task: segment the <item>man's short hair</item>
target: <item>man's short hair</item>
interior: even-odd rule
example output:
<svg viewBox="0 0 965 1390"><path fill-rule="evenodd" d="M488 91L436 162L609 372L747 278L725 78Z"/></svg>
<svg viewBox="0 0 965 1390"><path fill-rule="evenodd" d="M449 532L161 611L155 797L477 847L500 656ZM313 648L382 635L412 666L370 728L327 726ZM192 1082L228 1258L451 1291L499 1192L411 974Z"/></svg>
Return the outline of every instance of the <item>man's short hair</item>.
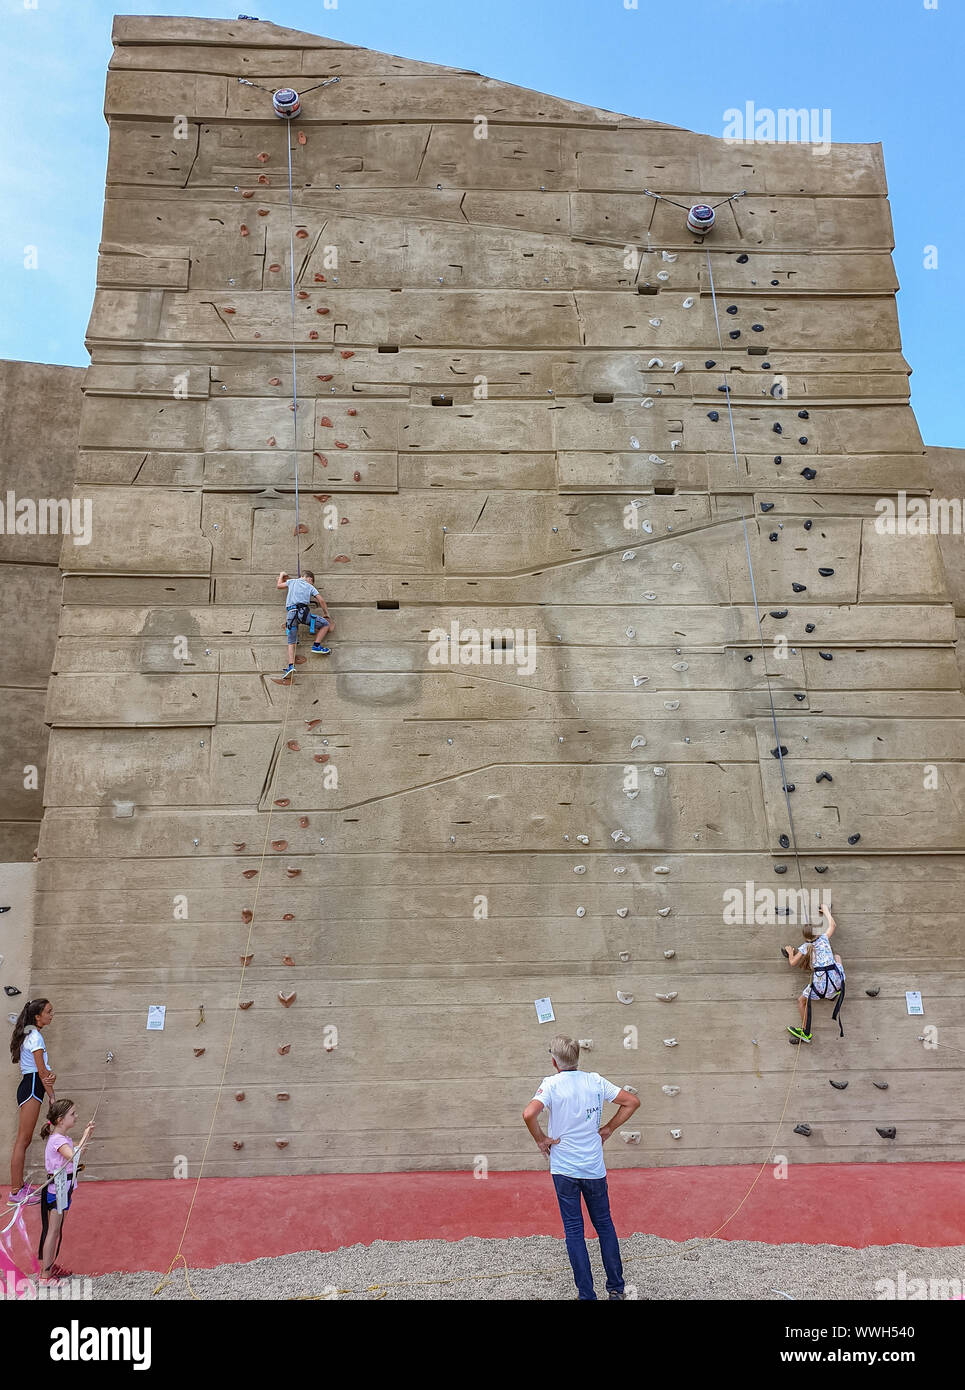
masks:
<svg viewBox="0 0 965 1390"><path fill-rule="evenodd" d="M560 1035L554 1038L550 1046L550 1053L561 1069L576 1069L579 1060L580 1046L579 1041Z"/></svg>
<svg viewBox="0 0 965 1390"><path fill-rule="evenodd" d="M305 569L302 573L304 577L310 580L314 583L315 577L314 573Z"/></svg>

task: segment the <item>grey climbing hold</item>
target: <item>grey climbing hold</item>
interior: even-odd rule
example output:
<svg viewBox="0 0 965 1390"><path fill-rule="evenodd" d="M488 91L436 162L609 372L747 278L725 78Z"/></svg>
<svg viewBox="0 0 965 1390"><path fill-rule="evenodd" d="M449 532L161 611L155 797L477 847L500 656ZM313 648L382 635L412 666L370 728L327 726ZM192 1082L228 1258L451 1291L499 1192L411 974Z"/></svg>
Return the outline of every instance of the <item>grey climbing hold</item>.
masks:
<svg viewBox="0 0 965 1390"><path fill-rule="evenodd" d="M593 1039L581 1039L578 1040L580 1049L583 1050L588 1051L593 1049L594 1043Z"/></svg>
<svg viewBox="0 0 965 1390"><path fill-rule="evenodd" d="M782 619L788 616L788 609L783 609L779 610L773 610L769 613L771 617L777 619Z"/></svg>
<svg viewBox="0 0 965 1390"><path fill-rule="evenodd" d="M706 360L705 363L705 368L709 369L714 367L716 364L716 360Z"/></svg>
<svg viewBox="0 0 965 1390"><path fill-rule="evenodd" d="M632 751L638 747L645 746L647 741L645 736L637 735L632 741L630 746Z"/></svg>
<svg viewBox="0 0 965 1390"><path fill-rule="evenodd" d="M629 962L631 958L629 951L620 951L619 956L620 960L624 962Z"/></svg>
<svg viewBox="0 0 965 1390"><path fill-rule="evenodd" d="M826 873L828 869L829 865L822 865L820 866L815 866L815 872L822 874Z"/></svg>
<svg viewBox="0 0 965 1390"><path fill-rule="evenodd" d="M629 908L625 907L621 907L616 910L618 917L622 918L626 918L629 912Z"/></svg>
<svg viewBox="0 0 965 1390"><path fill-rule="evenodd" d="M785 834L782 833L779 837L779 843L782 848L787 849L790 847L789 837Z"/></svg>
<svg viewBox="0 0 965 1390"><path fill-rule="evenodd" d="M771 750L770 751L772 756L776 758L780 756L787 756L788 750L786 746L782 745Z"/></svg>
<svg viewBox="0 0 965 1390"><path fill-rule="evenodd" d="M815 629L815 624L811 623L807 623L805 626L805 633L812 633Z"/></svg>
<svg viewBox="0 0 965 1390"><path fill-rule="evenodd" d="M860 841L861 837L860 833L855 833L855 834L848 836L848 844L853 845Z"/></svg>
<svg viewBox="0 0 965 1390"><path fill-rule="evenodd" d="M831 784L833 781L831 774L826 771L821 771L815 778L816 783L821 783L822 781L826 781Z"/></svg>
<svg viewBox="0 0 965 1390"><path fill-rule="evenodd" d="M792 590L796 593L798 593L806 591L807 586L796 582L792 582Z"/></svg>
<svg viewBox="0 0 965 1390"><path fill-rule="evenodd" d="M641 1131L621 1131L621 1140L626 1143L639 1143L641 1138Z"/></svg>
<svg viewBox="0 0 965 1390"><path fill-rule="evenodd" d="M776 874L782 875L787 872L787 865L782 864L774 866L774 870Z"/></svg>
<svg viewBox="0 0 965 1390"><path fill-rule="evenodd" d="M889 1087L889 1083L883 1082L873 1081L873 1085L880 1090L887 1090Z"/></svg>
<svg viewBox="0 0 965 1390"><path fill-rule="evenodd" d="M816 476L816 470L810 467L807 467L801 470L801 475L808 480L813 480Z"/></svg>
<svg viewBox="0 0 965 1390"><path fill-rule="evenodd" d="M882 1138L889 1139L894 1139L896 1136L896 1128L894 1127L880 1128L882 1127L876 1127L876 1131Z"/></svg>
<svg viewBox="0 0 965 1390"><path fill-rule="evenodd" d="M668 866L661 865L654 867L653 872L656 874L667 875L671 872Z"/></svg>
<svg viewBox="0 0 965 1390"><path fill-rule="evenodd" d="M707 413L707 418L713 422L717 422L719 419L719 413L715 409Z"/></svg>
<svg viewBox="0 0 965 1390"><path fill-rule="evenodd" d="M622 553L621 560L625 562L632 560L636 557L636 553L631 550L629 550Z"/></svg>
<svg viewBox="0 0 965 1390"><path fill-rule="evenodd" d="M809 1137L812 1132L810 1126L804 1122L794 1127L794 1133L799 1134L805 1137Z"/></svg>
<svg viewBox="0 0 965 1390"><path fill-rule="evenodd" d="M828 661L833 661L833 653L827 652L819 651L819 655L823 660Z"/></svg>
<svg viewBox="0 0 965 1390"><path fill-rule="evenodd" d="M586 908L582 906L578 906L576 910L576 914L578 918L583 918L586 914Z"/></svg>
<svg viewBox="0 0 965 1390"><path fill-rule="evenodd" d="M578 874L582 874L586 872L586 865L578 865L574 867L574 873Z"/></svg>
<svg viewBox="0 0 965 1390"><path fill-rule="evenodd" d="M773 509L775 504L772 502L762 502L760 505L760 509L762 513L766 513Z"/></svg>
<svg viewBox="0 0 965 1390"><path fill-rule="evenodd" d="M666 769L656 765L653 769L653 775L657 777L664 776L666 775Z"/></svg>
<svg viewBox="0 0 965 1390"><path fill-rule="evenodd" d="M847 1081L841 1082L830 1079L830 1085L837 1090L842 1090L846 1089L849 1083Z"/></svg>
<svg viewBox="0 0 965 1390"><path fill-rule="evenodd" d="M830 577L835 573L834 569L829 567L818 567L818 573L824 577Z"/></svg>
<svg viewBox="0 0 965 1390"><path fill-rule="evenodd" d="M680 1139L682 1135L682 1130L678 1129L671 1129L670 1132L671 1136L676 1140Z"/></svg>

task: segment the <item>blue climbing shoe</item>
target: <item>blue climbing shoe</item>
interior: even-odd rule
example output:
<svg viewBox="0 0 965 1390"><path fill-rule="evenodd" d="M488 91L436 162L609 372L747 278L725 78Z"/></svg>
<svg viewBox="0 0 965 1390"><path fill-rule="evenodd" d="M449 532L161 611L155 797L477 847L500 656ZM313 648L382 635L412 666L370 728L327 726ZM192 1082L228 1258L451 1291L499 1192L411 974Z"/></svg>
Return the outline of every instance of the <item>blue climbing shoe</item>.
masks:
<svg viewBox="0 0 965 1390"><path fill-rule="evenodd" d="M282 679L284 679L291 675L295 674L295 668L294 664L289 664L283 672Z"/></svg>
<svg viewBox="0 0 965 1390"><path fill-rule="evenodd" d="M311 650L312 654L326 655L331 654L331 649L323 646L319 642L312 645Z"/></svg>

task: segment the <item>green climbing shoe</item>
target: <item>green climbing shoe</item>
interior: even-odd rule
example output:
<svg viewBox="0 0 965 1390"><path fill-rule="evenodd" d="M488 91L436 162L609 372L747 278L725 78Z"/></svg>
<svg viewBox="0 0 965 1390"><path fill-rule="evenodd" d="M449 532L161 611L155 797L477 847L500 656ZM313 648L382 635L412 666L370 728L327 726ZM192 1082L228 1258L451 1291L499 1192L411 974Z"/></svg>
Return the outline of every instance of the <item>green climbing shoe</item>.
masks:
<svg viewBox="0 0 965 1390"><path fill-rule="evenodd" d="M802 1028L788 1025L787 1030L789 1034L800 1042L811 1043L812 1039L811 1035L804 1032Z"/></svg>

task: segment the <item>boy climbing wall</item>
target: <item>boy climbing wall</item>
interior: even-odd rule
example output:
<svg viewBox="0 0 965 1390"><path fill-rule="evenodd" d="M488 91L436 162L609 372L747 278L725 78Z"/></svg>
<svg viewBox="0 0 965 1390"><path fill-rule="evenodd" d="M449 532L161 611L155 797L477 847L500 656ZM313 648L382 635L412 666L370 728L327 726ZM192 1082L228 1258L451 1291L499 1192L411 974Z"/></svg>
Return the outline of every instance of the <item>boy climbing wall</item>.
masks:
<svg viewBox="0 0 965 1390"><path fill-rule="evenodd" d="M286 610L286 630L288 641L288 663L283 675L283 679L293 674L299 624L308 625L315 640L311 648L312 654L329 655L332 649L322 645L321 636L334 630L334 622L331 618L325 601L314 586L315 574L306 570L301 577L289 577L284 571L279 574L276 587L280 589L287 589ZM310 611L313 604L321 608L322 616L321 621Z"/></svg>

